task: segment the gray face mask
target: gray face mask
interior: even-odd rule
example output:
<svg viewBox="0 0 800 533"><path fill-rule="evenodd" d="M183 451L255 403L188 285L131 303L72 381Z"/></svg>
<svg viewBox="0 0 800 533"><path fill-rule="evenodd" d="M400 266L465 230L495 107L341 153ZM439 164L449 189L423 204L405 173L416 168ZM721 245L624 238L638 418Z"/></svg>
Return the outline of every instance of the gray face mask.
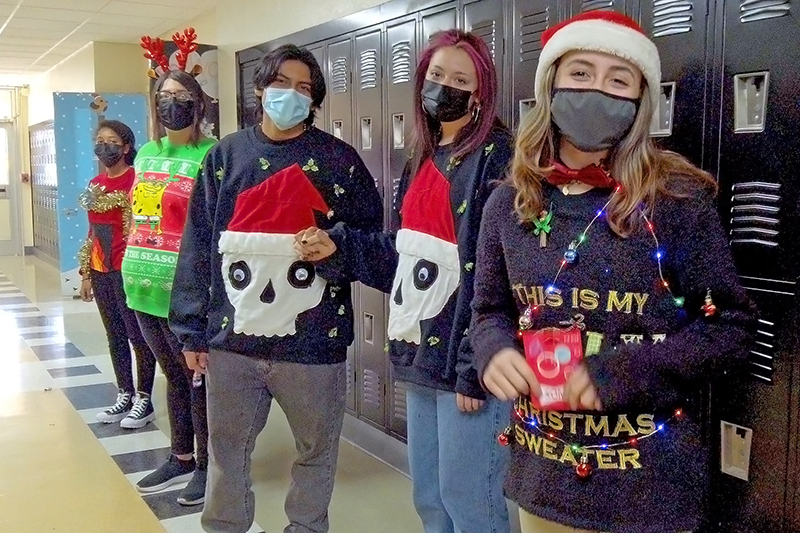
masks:
<svg viewBox="0 0 800 533"><path fill-rule="evenodd" d="M596 90L572 89L554 89L551 107L552 119L562 135L574 146L584 152L599 152L612 148L625 137L634 123L638 109L638 100L615 96Z"/></svg>

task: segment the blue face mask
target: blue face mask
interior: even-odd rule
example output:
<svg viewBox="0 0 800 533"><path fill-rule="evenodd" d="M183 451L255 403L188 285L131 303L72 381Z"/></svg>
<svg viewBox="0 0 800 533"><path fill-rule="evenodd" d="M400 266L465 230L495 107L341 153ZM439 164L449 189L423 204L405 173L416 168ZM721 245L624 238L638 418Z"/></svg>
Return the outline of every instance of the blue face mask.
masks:
<svg viewBox="0 0 800 533"><path fill-rule="evenodd" d="M292 89L275 88L269 87L264 90L262 98L262 103L264 110L276 127L283 131L293 128L308 118L312 101L311 98Z"/></svg>

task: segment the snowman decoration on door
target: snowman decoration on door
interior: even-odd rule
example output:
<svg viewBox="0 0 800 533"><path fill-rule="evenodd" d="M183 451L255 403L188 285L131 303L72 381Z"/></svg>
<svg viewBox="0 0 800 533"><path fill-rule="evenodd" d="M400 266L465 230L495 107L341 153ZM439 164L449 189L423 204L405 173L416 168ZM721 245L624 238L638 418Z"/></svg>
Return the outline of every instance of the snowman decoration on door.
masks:
<svg viewBox="0 0 800 533"><path fill-rule="evenodd" d="M460 284L460 261L450 197L450 183L429 159L420 169L404 198L401 211L402 225L396 236L396 247L399 257L398 265L391 294L388 333L390 339L416 344L421 344L421 322L439 315Z"/></svg>
<svg viewBox="0 0 800 533"><path fill-rule="evenodd" d="M330 211L324 200L299 166L296 164L275 174L258 185L246 190L237 197L234 212L226 230L221 233L218 250L222 255L222 274L228 298L234 308L233 329L235 333L268 337L294 335L296 331L296 319L302 313L320 304L327 282L317 275L313 264L300 258L294 248L294 236L301 231L316 225L314 211L329 216Z"/></svg>

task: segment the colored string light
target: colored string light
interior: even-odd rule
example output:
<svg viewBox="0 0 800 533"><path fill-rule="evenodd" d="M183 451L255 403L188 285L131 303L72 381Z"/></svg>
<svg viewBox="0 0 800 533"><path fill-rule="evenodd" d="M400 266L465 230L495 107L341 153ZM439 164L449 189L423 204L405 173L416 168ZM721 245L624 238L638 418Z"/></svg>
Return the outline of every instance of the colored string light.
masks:
<svg viewBox="0 0 800 533"><path fill-rule="evenodd" d="M574 451L579 453L594 449L601 449L605 450L617 448L624 446L635 446L641 441L665 432L667 424L678 420L682 417L683 413L682 409L677 409L671 417L666 421L658 424L655 430L648 433L614 443L602 443L594 445L582 445L569 442L559 437L553 433L542 429L535 417L527 417L516 401L515 403L515 413L527 430L533 430L547 437L564 445ZM509 426L503 434L509 434L510 430L513 426Z"/></svg>

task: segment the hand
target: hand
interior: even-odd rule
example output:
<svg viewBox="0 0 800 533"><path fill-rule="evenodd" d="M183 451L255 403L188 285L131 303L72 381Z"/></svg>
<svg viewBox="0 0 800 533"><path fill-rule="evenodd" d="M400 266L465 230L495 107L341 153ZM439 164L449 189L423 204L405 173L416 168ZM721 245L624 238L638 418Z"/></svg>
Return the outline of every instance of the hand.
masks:
<svg viewBox="0 0 800 533"><path fill-rule="evenodd" d="M588 371L584 365L579 365L569 377L564 392L564 399L568 401L572 410L594 410L598 411L602 410L602 404L596 389L591 381Z"/></svg>
<svg viewBox="0 0 800 533"><path fill-rule="evenodd" d="M486 401L478 399L465 396L460 393L456 393L456 400L458 408L463 412L474 412L480 410L483 405Z"/></svg>
<svg viewBox="0 0 800 533"><path fill-rule="evenodd" d="M483 375L483 382L489 392L502 401L514 400L520 396L529 394L540 395L541 390L535 375L525 359L516 349L506 348L494 355L490 361Z"/></svg>
<svg viewBox="0 0 800 533"><path fill-rule="evenodd" d="M336 252L337 248L335 244L324 230L313 227L299 233L295 237L295 249L303 260L320 261L332 255Z"/></svg>
<svg viewBox="0 0 800 533"><path fill-rule="evenodd" d="M205 374L207 371L208 353L200 352L184 351L184 356L189 369L201 374Z"/></svg>
<svg viewBox="0 0 800 533"><path fill-rule="evenodd" d="M94 297L93 293L92 286L90 279L82 280L79 292L81 299L85 302L92 302Z"/></svg>

